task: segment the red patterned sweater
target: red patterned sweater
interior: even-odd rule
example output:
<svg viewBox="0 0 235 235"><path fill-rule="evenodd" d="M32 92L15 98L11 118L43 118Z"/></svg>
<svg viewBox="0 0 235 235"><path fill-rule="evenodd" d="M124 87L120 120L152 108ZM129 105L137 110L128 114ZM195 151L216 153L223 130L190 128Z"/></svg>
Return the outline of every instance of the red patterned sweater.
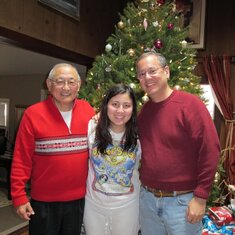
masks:
<svg viewBox="0 0 235 235"><path fill-rule="evenodd" d="M60 113L53 101L51 97L46 100L31 106L26 110L21 121L16 140L11 173L11 189L13 204L16 206L26 203L28 200L25 190L25 184L30 178L31 186L31 197L36 200L49 202L54 201L67 201L79 199L85 196L86 186L86 181L88 169L88 155L87 136L88 122L94 114L93 108L84 100L75 100L72 112L71 126L69 130Z"/></svg>

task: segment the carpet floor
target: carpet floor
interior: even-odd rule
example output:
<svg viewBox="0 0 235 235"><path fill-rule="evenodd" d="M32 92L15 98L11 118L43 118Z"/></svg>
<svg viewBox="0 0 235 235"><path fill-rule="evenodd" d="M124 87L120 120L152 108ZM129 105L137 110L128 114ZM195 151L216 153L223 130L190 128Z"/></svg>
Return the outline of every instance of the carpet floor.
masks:
<svg viewBox="0 0 235 235"><path fill-rule="evenodd" d="M16 214L11 202L7 198L7 193L5 189L0 188L0 235L7 235L12 233L28 225L28 222L21 219Z"/></svg>
<svg viewBox="0 0 235 235"><path fill-rule="evenodd" d="M8 206L12 204L11 200L8 200L7 197L7 190L2 188L0 188L0 208L3 207Z"/></svg>

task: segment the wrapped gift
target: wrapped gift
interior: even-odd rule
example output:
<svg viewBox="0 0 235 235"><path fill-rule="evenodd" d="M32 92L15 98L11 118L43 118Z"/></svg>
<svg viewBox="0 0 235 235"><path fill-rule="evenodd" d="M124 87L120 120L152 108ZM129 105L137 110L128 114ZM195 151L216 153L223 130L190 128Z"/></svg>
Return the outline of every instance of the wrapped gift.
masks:
<svg viewBox="0 0 235 235"><path fill-rule="evenodd" d="M202 220L203 226L202 235L231 235L235 234L235 225L232 223L231 223L228 225L224 225L220 227L217 227L209 217L208 215L205 215Z"/></svg>
<svg viewBox="0 0 235 235"><path fill-rule="evenodd" d="M211 219L210 219L208 215L205 215L202 220L203 226L204 227L203 232L202 234L205 235L209 234L214 233L216 234L218 231L218 229Z"/></svg>
<svg viewBox="0 0 235 235"><path fill-rule="evenodd" d="M233 216L231 211L228 207L224 206L220 207L213 207L209 208L208 213L208 215L213 222L216 226L221 227L221 226L230 224L233 220Z"/></svg>

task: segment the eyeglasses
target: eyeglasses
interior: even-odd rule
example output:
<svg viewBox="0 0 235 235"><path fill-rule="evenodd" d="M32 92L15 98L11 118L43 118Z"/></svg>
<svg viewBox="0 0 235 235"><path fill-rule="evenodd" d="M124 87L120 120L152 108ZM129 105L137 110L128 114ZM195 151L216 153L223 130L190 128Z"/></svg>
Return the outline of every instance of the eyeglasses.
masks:
<svg viewBox="0 0 235 235"><path fill-rule="evenodd" d="M55 86L59 87L63 87L67 84L69 87L73 87L77 86L78 82L79 81L73 80L67 80L69 81L57 79L56 80L52 79L49 80L52 81L55 85Z"/></svg>
<svg viewBox="0 0 235 235"><path fill-rule="evenodd" d="M140 80L141 80L146 77L147 73L149 76L154 76L158 73L159 69L163 68L165 67L161 67L157 68L152 68L146 71L142 71L137 74L137 79Z"/></svg>

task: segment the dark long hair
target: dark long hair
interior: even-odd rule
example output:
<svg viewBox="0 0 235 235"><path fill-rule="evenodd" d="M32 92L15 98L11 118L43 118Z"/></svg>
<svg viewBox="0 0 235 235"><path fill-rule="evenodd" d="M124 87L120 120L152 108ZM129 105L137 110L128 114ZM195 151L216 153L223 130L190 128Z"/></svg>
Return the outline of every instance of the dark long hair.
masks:
<svg viewBox="0 0 235 235"><path fill-rule="evenodd" d="M123 149L127 151L134 149L136 147L137 143L138 136L137 131L137 108L136 99L133 90L129 86L122 84L117 84L113 86L106 92L106 94L104 98L103 98L100 109L100 115L98 123L96 129L95 141L97 144L97 150L102 154L104 154L108 145L108 144L112 144L112 139L111 135L109 131L110 121L107 114L107 108L109 100L113 97L119 94L123 94L127 93L131 99L133 104L133 110L132 115L128 122L126 124L125 132L123 138L125 140Z"/></svg>

